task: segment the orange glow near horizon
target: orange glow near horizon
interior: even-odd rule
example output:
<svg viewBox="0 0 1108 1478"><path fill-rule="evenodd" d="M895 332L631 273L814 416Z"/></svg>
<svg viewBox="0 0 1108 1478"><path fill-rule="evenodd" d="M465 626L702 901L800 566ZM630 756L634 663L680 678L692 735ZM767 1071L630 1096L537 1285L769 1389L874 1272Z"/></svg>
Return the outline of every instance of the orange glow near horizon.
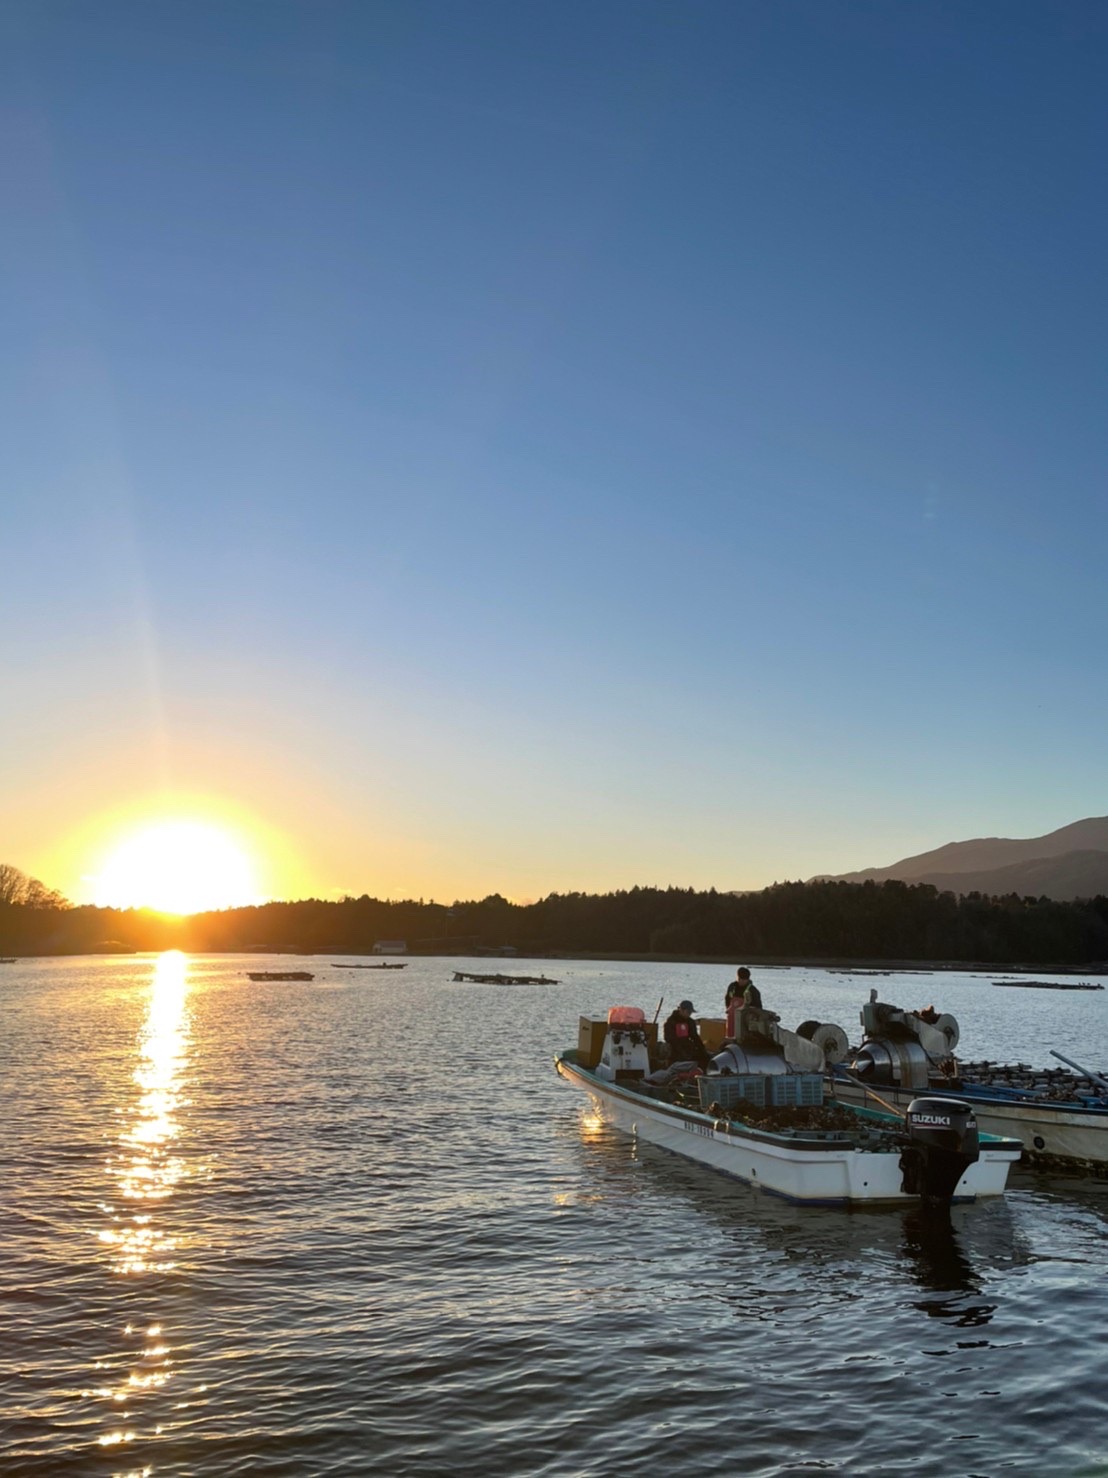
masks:
<svg viewBox="0 0 1108 1478"><path fill-rule="evenodd" d="M231 828L203 821L177 819L140 824L113 843L91 879L93 900L98 906L121 908L149 908L166 914L183 915L262 902L256 870L248 849Z"/></svg>

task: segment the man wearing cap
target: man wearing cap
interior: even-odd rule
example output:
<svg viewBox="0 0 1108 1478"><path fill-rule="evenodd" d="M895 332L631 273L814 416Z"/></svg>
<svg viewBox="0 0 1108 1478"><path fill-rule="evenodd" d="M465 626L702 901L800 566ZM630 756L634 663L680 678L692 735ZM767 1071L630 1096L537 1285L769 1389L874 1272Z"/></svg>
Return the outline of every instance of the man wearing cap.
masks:
<svg viewBox="0 0 1108 1478"><path fill-rule="evenodd" d="M697 1025L692 1018L695 1008L689 999L680 1002L664 1023L663 1032L665 1040L670 1047L671 1063L693 1061L703 1068L709 1062L709 1055L700 1038Z"/></svg>
<svg viewBox="0 0 1108 1478"><path fill-rule="evenodd" d="M735 980L728 985L725 995L725 1008L727 1016L726 1034L729 1038L735 1036L736 1018L737 1011L744 1006L753 1006L762 1010L762 1001L760 992L753 982L749 967L737 967Z"/></svg>

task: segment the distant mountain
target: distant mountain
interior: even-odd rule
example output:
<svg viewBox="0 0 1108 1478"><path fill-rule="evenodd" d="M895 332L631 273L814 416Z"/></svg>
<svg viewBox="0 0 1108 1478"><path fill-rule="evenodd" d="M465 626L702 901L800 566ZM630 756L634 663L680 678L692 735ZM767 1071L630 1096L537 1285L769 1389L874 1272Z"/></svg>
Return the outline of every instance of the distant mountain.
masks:
<svg viewBox="0 0 1108 1478"><path fill-rule="evenodd" d="M929 883L943 891L964 893L976 891L988 896L1003 896L1013 893L1023 896L1046 897L1060 901L1108 895L1108 852L1076 851L1054 858L1042 858L980 873L929 874L913 881Z"/></svg>
<svg viewBox="0 0 1108 1478"><path fill-rule="evenodd" d="M855 882L897 880L930 883L940 889L963 893L976 891L993 896L1012 893L1066 900L1108 893L1108 817L1084 819L1041 837L1028 839L984 838L952 843L884 867L839 875L835 880Z"/></svg>

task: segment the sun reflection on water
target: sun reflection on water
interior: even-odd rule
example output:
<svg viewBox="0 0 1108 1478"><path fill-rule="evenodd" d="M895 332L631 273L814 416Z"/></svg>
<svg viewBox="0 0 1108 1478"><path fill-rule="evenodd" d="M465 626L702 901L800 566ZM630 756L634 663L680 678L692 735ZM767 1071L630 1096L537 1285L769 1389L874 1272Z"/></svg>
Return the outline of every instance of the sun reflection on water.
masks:
<svg viewBox="0 0 1108 1478"><path fill-rule="evenodd" d="M181 1077L187 1056L189 1025L185 1005L187 990L187 959L178 950L162 954L156 963L147 1015L139 1038L139 1060L132 1077L141 1092L129 1123L119 1137L120 1150L109 1159L108 1169L124 1202L136 1203L129 1212L112 1214L112 1225L100 1232L100 1240L114 1247L113 1270L123 1274L170 1271L175 1265L172 1255L176 1242L157 1221L150 1204L167 1200L186 1173L183 1159L172 1151L180 1130L177 1114L181 1106Z"/></svg>
<svg viewBox="0 0 1108 1478"><path fill-rule="evenodd" d="M101 1206L110 1222L96 1234L110 1251L110 1269L138 1288L145 1274L165 1275L175 1269L177 1242L166 1219L167 1203L189 1170L176 1145L181 1133L180 1111L188 1104L182 1093L191 1028L186 1003L188 988L188 960L182 953L173 950L160 956L155 964L146 1013L138 1038L138 1059L131 1078L138 1095L128 1110L106 1167L114 1185L114 1200ZM172 1374L171 1349L160 1322L133 1321L122 1331L129 1347L122 1360L97 1361L94 1369L111 1370L114 1384L99 1386L84 1393L108 1403L111 1428L97 1438L100 1447L113 1447L137 1440L135 1427L123 1424L134 1418L130 1407L167 1384Z"/></svg>

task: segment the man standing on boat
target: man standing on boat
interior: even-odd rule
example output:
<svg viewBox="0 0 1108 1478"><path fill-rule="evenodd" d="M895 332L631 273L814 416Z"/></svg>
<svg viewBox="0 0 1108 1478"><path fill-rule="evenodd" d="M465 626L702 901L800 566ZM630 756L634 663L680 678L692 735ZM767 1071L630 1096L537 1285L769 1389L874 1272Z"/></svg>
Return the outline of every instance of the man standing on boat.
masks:
<svg viewBox="0 0 1108 1478"><path fill-rule="evenodd" d="M728 985L725 996L725 1008L729 1009L736 998L738 1006L745 1005L763 1009L763 1004L759 988L754 984L749 967L737 967L735 980Z"/></svg>
<svg viewBox="0 0 1108 1478"><path fill-rule="evenodd" d="M670 1048L671 1064L686 1061L694 1061L702 1068L707 1066L709 1055L700 1038L698 1026L692 1018L695 1008L689 999L680 1002L664 1023L663 1032L665 1040Z"/></svg>
<svg viewBox="0 0 1108 1478"><path fill-rule="evenodd" d="M727 1018L726 1034L729 1038L735 1035L735 1019L738 1010L744 1006L752 1006L758 1009L763 1009L762 999L758 988L753 981L748 967L737 967L735 980L728 985L725 995L725 1006Z"/></svg>

